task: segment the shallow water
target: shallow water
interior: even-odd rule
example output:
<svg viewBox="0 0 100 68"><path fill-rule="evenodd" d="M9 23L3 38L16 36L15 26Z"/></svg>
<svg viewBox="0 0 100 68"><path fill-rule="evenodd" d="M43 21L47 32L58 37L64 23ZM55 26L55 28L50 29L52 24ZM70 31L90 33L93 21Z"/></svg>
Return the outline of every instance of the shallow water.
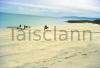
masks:
<svg viewBox="0 0 100 68"><path fill-rule="evenodd" d="M16 26L20 24L25 25L37 26L40 25L46 25L51 24L52 25L56 25L61 24L59 25L63 24L67 24L63 21L65 20L62 18L49 17L37 16L28 15L14 14L4 13L0 13L0 27L11 26Z"/></svg>

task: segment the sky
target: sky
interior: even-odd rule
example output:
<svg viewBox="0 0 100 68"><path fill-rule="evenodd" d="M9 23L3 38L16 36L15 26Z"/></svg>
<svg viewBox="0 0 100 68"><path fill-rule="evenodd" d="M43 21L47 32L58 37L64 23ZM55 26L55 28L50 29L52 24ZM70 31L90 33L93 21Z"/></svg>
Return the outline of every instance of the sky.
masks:
<svg viewBox="0 0 100 68"><path fill-rule="evenodd" d="M42 16L47 16L56 17L71 16L87 17L93 17L100 18L100 0L0 0L0 12L10 13L21 14L33 15Z"/></svg>

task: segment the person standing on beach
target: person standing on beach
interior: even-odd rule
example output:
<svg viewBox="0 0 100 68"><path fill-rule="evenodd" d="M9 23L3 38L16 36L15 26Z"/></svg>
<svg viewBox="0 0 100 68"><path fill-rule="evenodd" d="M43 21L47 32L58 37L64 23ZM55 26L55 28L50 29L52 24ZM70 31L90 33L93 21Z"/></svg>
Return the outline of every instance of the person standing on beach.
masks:
<svg viewBox="0 0 100 68"><path fill-rule="evenodd" d="M46 24L44 27L44 31L45 30L49 28Z"/></svg>

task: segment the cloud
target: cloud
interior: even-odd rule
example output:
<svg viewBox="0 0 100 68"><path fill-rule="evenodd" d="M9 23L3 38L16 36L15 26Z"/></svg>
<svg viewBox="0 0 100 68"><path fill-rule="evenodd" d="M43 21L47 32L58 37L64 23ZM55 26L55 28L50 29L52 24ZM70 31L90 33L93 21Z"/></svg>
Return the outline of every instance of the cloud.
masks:
<svg viewBox="0 0 100 68"><path fill-rule="evenodd" d="M60 16L58 17L65 16L70 16L74 15L75 17L75 15L79 16L92 17L100 17L100 9L99 5L100 7L99 3L100 3L98 0L8 0L10 1L5 0L4 1L0 1L1 5L2 5L4 6L0 7L1 10L0 11L9 12L19 13L28 14L47 16L47 15L52 16Z"/></svg>

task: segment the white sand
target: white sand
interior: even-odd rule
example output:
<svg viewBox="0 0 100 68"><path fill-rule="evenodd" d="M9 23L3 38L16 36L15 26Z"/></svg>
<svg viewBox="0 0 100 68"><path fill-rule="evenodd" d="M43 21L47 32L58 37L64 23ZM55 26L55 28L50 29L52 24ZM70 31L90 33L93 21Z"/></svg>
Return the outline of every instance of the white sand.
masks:
<svg viewBox="0 0 100 68"><path fill-rule="evenodd" d="M93 36L93 40L91 41L88 40L84 41L83 40L79 41L75 40L71 41L70 39L66 41L58 41L60 40L54 41L55 40L49 41L43 41L45 40L37 41L27 41L29 40L23 41L16 41L18 40L12 41L11 38L11 30L9 29L0 29L0 68L100 68L100 34L94 34ZM73 26L57 26L58 29L75 30L85 30L100 31L100 27L99 25L85 24L79 24L81 25ZM52 34L49 34L49 37L52 37ZM88 36L87 37L88 39Z"/></svg>

